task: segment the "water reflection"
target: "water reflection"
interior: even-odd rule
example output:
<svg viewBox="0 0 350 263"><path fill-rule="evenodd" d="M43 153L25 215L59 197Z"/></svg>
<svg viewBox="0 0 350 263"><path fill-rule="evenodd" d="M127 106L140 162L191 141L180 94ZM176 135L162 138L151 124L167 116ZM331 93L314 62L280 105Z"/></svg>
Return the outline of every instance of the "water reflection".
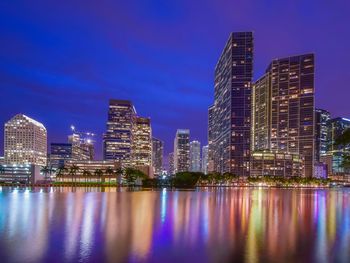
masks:
<svg viewBox="0 0 350 263"><path fill-rule="evenodd" d="M124 189L105 189L103 193L98 189L88 189L87 193L83 188L75 189L64 188L58 189L17 189L1 188L0 193L0 258L8 262L198 262L331 262L347 262L350 257L350 192L346 189L322 190L300 189L206 189L202 191L138 191L130 192Z"/></svg>

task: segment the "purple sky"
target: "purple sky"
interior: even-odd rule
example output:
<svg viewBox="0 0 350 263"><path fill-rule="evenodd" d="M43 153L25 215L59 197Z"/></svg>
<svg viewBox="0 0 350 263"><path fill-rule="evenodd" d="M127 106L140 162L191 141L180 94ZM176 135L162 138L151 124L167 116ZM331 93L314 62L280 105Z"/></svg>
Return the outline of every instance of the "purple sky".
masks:
<svg viewBox="0 0 350 263"><path fill-rule="evenodd" d="M14 115L21 112L43 123L48 128L49 142L65 142L72 123L80 130L87 130L99 134L96 147L97 157L101 157L102 148L101 135L104 131L107 114L108 100L112 98L132 100L139 115L152 117L153 135L165 141L166 154L172 150L174 136L177 128L190 128L192 139L198 139L204 144L207 140L207 107L213 102L213 73L216 62L231 31L255 31L254 79L259 77L272 59L301 53L314 52L316 56L316 106L329 110L333 116L350 117L350 1L328 0L295 0L291 1L271 0L192 1L188 0L159 1L46 1L26 1L6 0L0 2L0 84L1 90L0 123L4 123ZM0 147L3 153L3 140ZM0 134L3 138L3 127Z"/></svg>

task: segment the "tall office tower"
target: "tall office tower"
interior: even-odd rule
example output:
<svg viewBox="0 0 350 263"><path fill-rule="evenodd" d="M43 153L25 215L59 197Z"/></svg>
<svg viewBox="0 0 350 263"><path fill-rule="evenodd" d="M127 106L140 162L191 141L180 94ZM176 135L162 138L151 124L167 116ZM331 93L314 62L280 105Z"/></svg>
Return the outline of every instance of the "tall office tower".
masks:
<svg viewBox="0 0 350 263"><path fill-rule="evenodd" d="M153 137L152 140L152 161L155 173L155 175L159 175L162 173L163 167L163 160L164 146L164 142L157 138Z"/></svg>
<svg viewBox="0 0 350 263"><path fill-rule="evenodd" d="M151 122L150 118L136 117L135 120L132 133L133 142L132 143L132 164L136 166L147 166L152 167L152 135Z"/></svg>
<svg viewBox="0 0 350 263"><path fill-rule="evenodd" d="M251 107L251 88L253 69L253 36L252 32L238 32L231 34L218 61L215 70L215 79L214 106L209 108L209 114L214 115L209 118L210 122L209 124L210 136L209 141L210 153L213 164L213 170L221 173L230 172L240 176L249 176L250 148L250 129Z"/></svg>
<svg viewBox="0 0 350 263"><path fill-rule="evenodd" d="M201 169L202 173L207 174L208 174L208 156L209 146L207 145L202 147L202 162Z"/></svg>
<svg viewBox="0 0 350 263"><path fill-rule="evenodd" d="M267 69L266 74L255 83L252 94L252 139L251 146L252 151L271 150L275 152L298 154L305 160L305 176L309 177L313 176L314 156L314 54L307 54L303 55L273 60Z"/></svg>
<svg viewBox="0 0 350 263"><path fill-rule="evenodd" d="M176 133L175 139L174 142L174 173L189 171L190 169L190 158L189 154L190 148L189 142L190 132L188 129L178 129Z"/></svg>
<svg viewBox="0 0 350 263"><path fill-rule="evenodd" d="M214 172L214 158L213 154L214 150L214 143L213 145L214 137L214 117L215 109L214 105L211 105L208 110L208 168L207 166L208 172Z"/></svg>
<svg viewBox="0 0 350 263"><path fill-rule="evenodd" d="M345 130L350 128L350 119L342 118L339 117L329 120L327 124L328 128L328 138L327 155L331 157L332 168L331 173L334 174L345 173L343 172L349 173L350 169L345 170L342 166L342 162L345 155L350 155L350 145L342 146L338 146L334 145L336 138L340 136Z"/></svg>
<svg viewBox="0 0 350 263"><path fill-rule="evenodd" d="M169 174L169 175L173 175L175 174L174 159L174 152L170 152L172 153L169 153L168 157L169 171L168 170Z"/></svg>
<svg viewBox="0 0 350 263"><path fill-rule="evenodd" d="M195 172L200 172L201 170L201 149L200 142L195 140L190 142L190 171Z"/></svg>
<svg viewBox="0 0 350 263"><path fill-rule="evenodd" d="M47 133L46 129L44 125L32 119L25 115L21 114L17 114L6 123L5 124L4 144L5 162L7 164L25 164L46 165L47 161Z"/></svg>
<svg viewBox="0 0 350 263"><path fill-rule="evenodd" d="M321 155L325 155L327 151L328 139L328 128L327 123L330 119L330 114L328 111L321 109L315 109L315 156L315 160L319 162L320 161L320 157Z"/></svg>
<svg viewBox="0 0 350 263"><path fill-rule="evenodd" d="M90 133L76 132L78 131L73 130L73 134L68 136L68 141L70 145L71 143L71 158L72 160L81 161L90 161L94 160L94 142L93 138L94 134Z"/></svg>
<svg viewBox="0 0 350 263"><path fill-rule="evenodd" d="M115 160L119 161L124 165L129 165L132 157L132 153L133 129L136 115L136 111L131 101L123 100L110 100L109 105L107 127L106 133L103 136L103 152L104 160Z"/></svg>
<svg viewBox="0 0 350 263"><path fill-rule="evenodd" d="M51 143L50 160L50 166L57 169L65 166L66 162L72 159L72 144L70 143Z"/></svg>

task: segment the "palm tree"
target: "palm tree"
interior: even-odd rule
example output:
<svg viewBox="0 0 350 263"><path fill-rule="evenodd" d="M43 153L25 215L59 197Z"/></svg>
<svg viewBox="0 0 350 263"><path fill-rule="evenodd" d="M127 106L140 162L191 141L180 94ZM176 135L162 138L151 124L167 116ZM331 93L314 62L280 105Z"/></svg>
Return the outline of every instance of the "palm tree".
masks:
<svg viewBox="0 0 350 263"><path fill-rule="evenodd" d="M111 177L114 173L113 169L110 167L108 167L105 172L108 176L109 180L109 184L110 186L111 178Z"/></svg>
<svg viewBox="0 0 350 263"><path fill-rule="evenodd" d="M64 173L67 171L67 167L66 169L64 165L62 166L60 166L56 171L56 179L57 177L59 178L64 177Z"/></svg>
<svg viewBox="0 0 350 263"><path fill-rule="evenodd" d="M87 178L89 178L90 180L91 176L91 172L87 170L83 170L83 176L85 179L85 183L87 183Z"/></svg>
<svg viewBox="0 0 350 263"><path fill-rule="evenodd" d="M118 184L121 184L122 182L123 169L120 167L121 168L117 168L115 172L116 176L116 180Z"/></svg>
<svg viewBox="0 0 350 263"><path fill-rule="evenodd" d="M69 171L70 177L71 175L72 182L73 184L73 179L77 180L76 179L76 174L79 170L79 167L74 164L70 167Z"/></svg>
<svg viewBox="0 0 350 263"><path fill-rule="evenodd" d="M101 178L103 175L103 173L101 169L96 169L94 173L94 175L98 178L99 178L101 184Z"/></svg>
<svg viewBox="0 0 350 263"><path fill-rule="evenodd" d="M5 167L4 169L3 165L0 165L0 174L4 174L5 172Z"/></svg>
<svg viewBox="0 0 350 263"><path fill-rule="evenodd" d="M46 181L47 180L47 176L50 172L50 170L49 166L42 166L40 170L40 172L44 174L45 180Z"/></svg>

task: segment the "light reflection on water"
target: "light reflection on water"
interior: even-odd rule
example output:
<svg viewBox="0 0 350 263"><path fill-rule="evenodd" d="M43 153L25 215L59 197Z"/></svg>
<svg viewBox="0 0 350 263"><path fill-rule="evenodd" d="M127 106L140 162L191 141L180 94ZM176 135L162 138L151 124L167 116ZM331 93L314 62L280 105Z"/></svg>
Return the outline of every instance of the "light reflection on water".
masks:
<svg viewBox="0 0 350 263"><path fill-rule="evenodd" d="M0 262L200 262L350 262L350 191L346 189L315 190L309 189L276 189L230 188L206 189L202 191L171 191L164 189L157 191L136 191L130 192L125 189L103 189L92 188L87 191L83 188L30 189L0 188Z"/></svg>

